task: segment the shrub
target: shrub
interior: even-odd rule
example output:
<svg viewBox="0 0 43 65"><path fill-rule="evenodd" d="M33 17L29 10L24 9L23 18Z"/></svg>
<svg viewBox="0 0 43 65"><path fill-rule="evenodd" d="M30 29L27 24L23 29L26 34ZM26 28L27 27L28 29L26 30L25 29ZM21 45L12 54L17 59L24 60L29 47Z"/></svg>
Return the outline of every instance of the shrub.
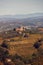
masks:
<svg viewBox="0 0 43 65"><path fill-rule="evenodd" d="M37 50L39 48L41 44L38 42L37 42L33 45Z"/></svg>
<svg viewBox="0 0 43 65"><path fill-rule="evenodd" d="M8 48L8 45L6 41L4 40L1 45L1 47L6 48Z"/></svg>
<svg viewBox="0 0 43 65"><path fill-rule="evenodd" d="M15 60L19 60L17 59L22 60L22 57L20 55L16 54L12 57L13 62Z"/></svg>

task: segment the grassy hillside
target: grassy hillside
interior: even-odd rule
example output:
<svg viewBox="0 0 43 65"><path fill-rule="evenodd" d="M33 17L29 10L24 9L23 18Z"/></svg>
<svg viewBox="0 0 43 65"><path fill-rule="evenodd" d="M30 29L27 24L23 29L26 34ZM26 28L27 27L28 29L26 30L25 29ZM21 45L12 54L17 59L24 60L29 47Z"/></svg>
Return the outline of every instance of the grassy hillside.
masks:
<svg viewBox="0 0 43 65"><path fill-rule="evenodd" d="M5 57L4 65L6 64L8 64L8 65L29 65L29 64L32 65L33 64L33 65L38 65L38 64L41 65L43 61L43 55L40 54L43 52L42 50L43 50L43 34L28 34L28 37L18 36L17 37L12 37L12 38L3 38L3 37L0 37L0 47L2 44L4 40L5 46L0 48L0 50L3 50L3 53L5 53L6 49L9 53L4 54L4 57ZM40 46L40 51L38 51L37 49L34 48L34 46L33 46L35 44L35 42L38 42L38 40L40 40L41 39L42 41L40 42L42 45ZM6 60L10 58L10 63ZM0 62L0 64L2 64L3 65L3 60L2 60L2 62ZM6 44L7 44L7 47L6 47ZM1 54L2 52L0 51ZM3 56L2 54L1 56ZM6 55L6 54L8 54ZM2 58L3 59L3 57ZM39 58L41 58L39 59ZM5 47L6 47L6 48ZM42 49L42 50L41 50ZM7 56L7 57L6 56ZM1 58L1 57L0 57ZM40 62L40 63L39 63Z"/></svg>

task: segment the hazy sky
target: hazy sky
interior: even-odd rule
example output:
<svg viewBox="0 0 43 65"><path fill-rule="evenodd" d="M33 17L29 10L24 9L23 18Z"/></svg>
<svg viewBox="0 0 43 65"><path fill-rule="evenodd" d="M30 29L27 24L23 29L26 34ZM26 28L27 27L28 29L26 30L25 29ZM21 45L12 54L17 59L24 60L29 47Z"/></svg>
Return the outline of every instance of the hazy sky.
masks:
<svg viewBox="0 0 43 65"><path fill-rule="evenodd" d="M0 15L9 15L7 14L12 15L10 14L14 15L19 14L24 14L37 13L37 12L40 13L38 12L43 13L43 0L0 0Z"/></svg>

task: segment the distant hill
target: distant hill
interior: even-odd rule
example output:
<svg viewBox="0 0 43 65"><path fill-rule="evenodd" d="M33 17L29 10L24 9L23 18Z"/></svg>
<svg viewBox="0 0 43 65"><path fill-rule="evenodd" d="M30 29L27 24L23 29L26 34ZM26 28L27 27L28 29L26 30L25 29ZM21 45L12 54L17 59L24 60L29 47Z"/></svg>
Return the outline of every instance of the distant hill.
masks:
<svg viewBox="0 0 43 65"><path fill-rule="evenodd" d="M34 13L32 14L26 14L14 15L0 15L0 18L7 18L5 19L13 18L20 19L32 17L38 17L43 16L43 13Z"/></svg>

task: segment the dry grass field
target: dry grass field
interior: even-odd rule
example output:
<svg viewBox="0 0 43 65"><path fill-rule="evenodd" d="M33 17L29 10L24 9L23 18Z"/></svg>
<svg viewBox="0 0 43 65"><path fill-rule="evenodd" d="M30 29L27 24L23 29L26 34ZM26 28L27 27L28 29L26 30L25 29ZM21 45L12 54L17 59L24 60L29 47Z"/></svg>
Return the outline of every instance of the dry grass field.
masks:
<svg viewBox="0 0 43 65"><path fill-rule="evenodd" d="M8 50L10 55L13 56L16 54L19 54L17 55L13 58L13 59L17 56L19 55L22 59L23 60L18 59L17 61L17 59L12 62L11 60L10 64L12 65L12 63L15 65L21 65L19 64L24 65L29 65L29 64L25 64L25 60L27 62L29 62L28 59L32 59L32 53L33 55L34 53L37 54L37 48L36 50L33 46L35 43L36 42L41 39L43 39L43 34L29 34L28 37L18 36L19 37L8 38L4 38L4 40L1 36L0 39L0 46L5 39L6 43L7 45L8 43ZM41 60L41 56L42 58L43 56L43 55L41 55L35 58L37 59L33 60L32 60L32 64L34 65L38 65L38 64L41 65L43 62L43 58ZM41 41L42 45L39 47L43 49L43 45L43 40L42 43ZM2 63L0 62L1 65L3 65L3 61ZM7 64L9 65L9 63ZM39 63L40 61L40 64ZM30 64L31 65L31 62Z"/></svg>
<svg viewBox="0 0 43 65"><path fill-rule="evenodd" d="M34 49L33 44L40 39L43 38L43 34L30 34L28 38L26 37L27 38L21 37L19 37L11 38L10 41L8 41L9 46L9 50L10 54L13 54L18 53L18 54L27 56L32 54L38 50ZM14 41L12 41L13 38ZM9 39L5 39L7 40Z"/></svg>

